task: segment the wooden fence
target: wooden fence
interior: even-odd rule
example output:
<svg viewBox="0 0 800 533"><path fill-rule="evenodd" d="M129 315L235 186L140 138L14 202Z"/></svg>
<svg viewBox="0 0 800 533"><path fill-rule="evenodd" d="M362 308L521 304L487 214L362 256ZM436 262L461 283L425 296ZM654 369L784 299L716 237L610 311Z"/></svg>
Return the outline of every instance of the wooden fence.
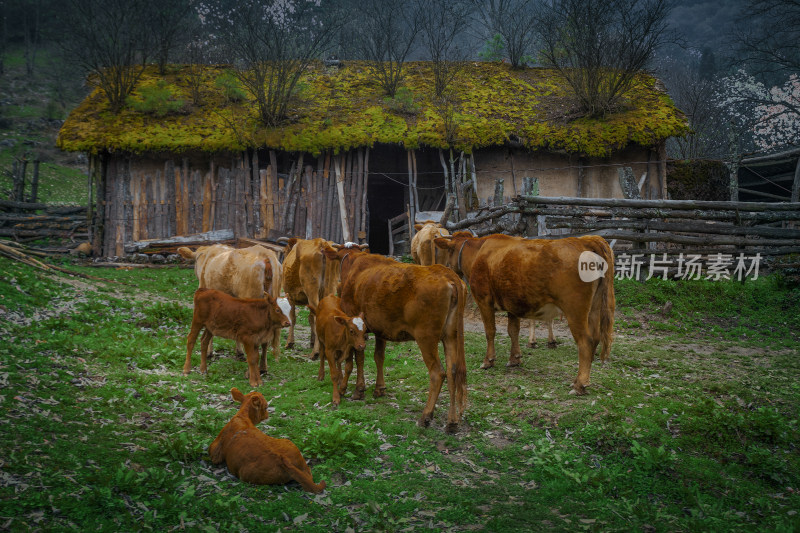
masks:
<svg viewBox="0 0 800 533"><path fill-rule="evenodd" d="M38 203L0 200L0 237L9 237L20 242L51 237L76 241L88 241L88 225L87 208L80 206L60 206Z"/></svg>
<svg viewBox="0 0 800 533"><path fill-rule="evenodd" d="M450 232L469 229L480 235L503 233L541 238L557 238L592 234L602 236L611 242L615 251L624 250L631 253L646 253L661 252L670 254L691 253L709 254L739 252L766 255L784 255L800 253L800 203L733 202L719 201L663 200L557 197L543 197L532 195L520 195L508 204L488 207L459 222L447 222L446 226Z"/></svg>

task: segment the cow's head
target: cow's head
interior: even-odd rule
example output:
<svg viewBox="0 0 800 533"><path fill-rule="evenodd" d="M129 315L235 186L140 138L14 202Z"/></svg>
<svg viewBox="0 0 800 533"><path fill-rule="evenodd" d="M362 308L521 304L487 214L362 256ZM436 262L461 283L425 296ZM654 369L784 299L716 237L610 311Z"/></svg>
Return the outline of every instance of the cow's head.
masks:
<svg viewBox="0 0 800 533"><path fill-rule="evenodd" d="M463 250L464 244L469 240L474 238L472 232L462 231L450 235L438 237L434 239L434 243L443 253L446 265L455 271L458 275L462 275L459 257Z"/></svg>
<svg viewBox="0 0 800 533"><path fill-rule="evenodd" d="M352 317L337 315L333 317L336 322L345 328L348 342L358 351L363 351L366 346L367 333L366 326L364 319L364 314L362 311L358 316Z"/></svg>
<svg viewBox="0 0 800 533"><path fill-rule="evenodd" d="M332 261L337 261L341 262L341 275L343 279L346 274L346 269L353 259L359 256L359 255L369 253L369 248L367 244L346 243L345 245L334 244L323 248L322 251L326 258Z"/></svg>
<svg viewBox="0 0 800 533"><path fill-rule="evenodd" d="M270 295L265 293L264 298L267 304L268 319L270 323L284 327L288 327L290 324L290 319L284 312L278 301Z"/></svg>
<svg viewBox="0 0 800 533"><path fill-rule="evenodd" d="M254 425L264 420L268 419L269 415L268 408L268 403L263 395L257 391L252 391L245 396L238 388L234 387L230 391L234 400L240 403L240 412L244 411Z"/></svg>

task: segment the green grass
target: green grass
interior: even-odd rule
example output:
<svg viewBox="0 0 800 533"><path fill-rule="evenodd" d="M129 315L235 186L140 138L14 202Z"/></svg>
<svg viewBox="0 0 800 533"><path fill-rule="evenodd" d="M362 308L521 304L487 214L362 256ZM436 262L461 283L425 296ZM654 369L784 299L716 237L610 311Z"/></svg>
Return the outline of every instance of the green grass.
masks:
<svg viewBox="0 0 800 533"><path fill-rule="evenodd" d="M508 338L498 337L498 366L485 372L478 369L486 348L482 333L466 333L469 403L463 424L455 435L444 434L448 389L442 390L432 426L423 430L415 425L426 399L428 375L414 343L389 344L386 361L387 396L372 398L375 371L370 340L366 361L367 395L364 401L352 401L353 379L339 409L331 409L331 383L316 381L318 363L304 358L309 350L305 340L270 364L261 391L270 402L272 416L259 427L271 436L292 438L307 458L316 481L326 480L328 488L322 495L307 495L295 484L259 487L243 484L209 461L207 447L236 410L229 388L251 389L244 377L245 363L234 355L232 342L217 340L208 376L181 374L195 281L192 269L101 270L71 267L114 283L76 283L0 258L0 450L0 524L14 532L34 529L165 530L184 527L191 530L402 531L486 530L493 531L579 530L600 531L791 531L800 528L800 457L797 451L800 355L796 335L796 293L767 279L731 290L713 285L618 284L618 316L625 317L608 365L594 364L589 394L580 398L568 393L578 365L573 341L564 338L557 349L524 350L521 368L505 368ZM659 314L666 298L675 305L669 318ZM32 320L19 326L8 318L11 312Z"/></svg>

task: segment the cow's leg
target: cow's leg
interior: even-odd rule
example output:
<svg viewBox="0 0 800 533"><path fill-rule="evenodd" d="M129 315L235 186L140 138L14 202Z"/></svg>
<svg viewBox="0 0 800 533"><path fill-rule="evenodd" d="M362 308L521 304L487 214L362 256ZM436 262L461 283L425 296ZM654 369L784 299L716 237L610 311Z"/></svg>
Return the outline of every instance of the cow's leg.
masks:
<svg viewBox="0 0 800 533"><path fill-rule="evenodd" d="M530 319L530 323L528 343L528 348L536 348L537 344L535 336L535 319Z"/></svg>
<svg viewBox="0 0 800 533"><path fill-rule="evenodd" d="M279 357L280 353L280 347L281 327L277 326L274 331L272 342L272 348L274 360L277 361Z"/></svg>
<svg viewBox="0 0 800 533"><path fill-rule="evenodd" d="M207 372L207 363L208 355L210 352L213 338L213 334L206 328L201 339L201 357L200 372L205 375Z"/></svg>
<svg viewBox="0 0 800 533"><path fill-rule="evenodd" d="M198 322L194 322L193 320L190 332L187 338L187 353L183 369L183 375L188 375L191 370L191 355L195 345L197 337L200 331L204 327Z"/></svg>
<svg viewBox="0 0 800 533"><path fill-rule="evenodd" d="M510 367L519 366L521 362L521 350L519 342L520 324L520 318L510 313L508 315L508 326L507 330L511 341L511 347L509 356L509 360L506 366Z"/></svg>
<svg viewBox="0 0 800 533"><path fill-rule="evenodd" d="M294 331L296 320L296 308L294 303L291 299L287 297L290 304L290 324L287 336L286 348L291 350L294 346Z"/></svg>
<svg viewBox="0 0 800 533"><path fill-rule="evenodd" d="M385 395L386 388L384 378L384 362L385 356L386 340L376 336L374 358L377 369L376 382L374 392L374 397L377 398Z"/></svg>
<svg viewBox="0 0 800 533"><path fill-rule="evenodd" d="M316 360L320 355L320 341L316 333L316 318L313 313L309 312L309 324L311 332L310 340L310 344L312 348L312 352L309 357L313 360ZM315 308L319 305L318 301L316 302L312 302Z"/></svg>
<svg viewBox="0 0 800 533"><path fill-rule="evenodd" d="M259 387L263 382L261 378L258 366L259 366L259 353L254 344L250 342L243 343L243 344L247 359L248 369L245 376L249 379L249 384L253 387Z"/></svg>
<svg viewBox="0 0 800 533"><path fill-rule="evenodd" d="M576 313L571 316L567 314L567 319L569 327L578 348L579 366L578 374L572 385L574 392L579 395L587 394L585 388L590 382L590 373L593 356L596 343L593 343L589 333L588 316L588 310L584 313Z"/></svg>
<svg viewBox="0 0 800 533"><path fill-rule="evenodd" d="M333 385L333 398L332 402L337 407L340 403L340 387L342 382L342 378L340 366L336 359L336 351L332 355L329 351L325 353L325 358L327 359L330 369L332 385ZM320 361L324 361L322 352L323 348L320 354Z"/></svg>
<svg viewBox="0 0 800 533"><path fill-rule="evenodd" d="M346 391L348 384L349 378L352 372L354 363L354 354L355 350L351 348L345 361L344 371L340 382L339 389L340 394L344 395Z"/></svg>
<svg viewBox="0 0 800 533"><path fill-rule="evenodd" d="M317 377L318 381L323 381L325 376L325 364L327 358L329 365L335 364L330 360L330 356L331 357L325 349L323 344L320 349L319 366L318 375Z"/></svg>
<svg viewBox="0 0 800 533"><path fill-rule="evenodd" d="M496 331L494 307L491 303L487 304L483 302L477 302L484 326L487 343L487 349L485 358L481 366L482 369L488 369L494 366L495 356L495 337Z"/></svg>
<svg viewBox="0 0 800 533"><path fill-rule="evenodd" d="M557 342L554 336L553 325L554 320L552 319L547 322L548 332L548 348L552 349L557 348Z"/></svg>
<svg viewBox="0 0 800 533"><path fill-rule="evenodd" d="M442 367L438 351L438 339L433 338L416 339L424 360L429 372L429 387L427 403L418 422L418 426L426 427L430 424L438 397L440 393L446 374ZM455 421L455 407L451 405L453 412L448 414L449 421L452 413L453 419Z"/></svg>
<svg viewBox="0 0 800 533"><path fill-rule="evenodd" d="M364 350L355 352L355 361L357 372L357 376L356 389L350 399L356 400L360 400L364 399L366 386L365 387L364 368ZM347 380L345 379L344 385L347 386ZM352 361L348 362L352 365Z"/></svg>
<svg viewBox="0 0 800 533"><path fill-rule="evenodd" d="M268 368L267 363L267 357L268 345L265 343L260 346L260 356L259 373L263 373L267 372Z"/></svg>

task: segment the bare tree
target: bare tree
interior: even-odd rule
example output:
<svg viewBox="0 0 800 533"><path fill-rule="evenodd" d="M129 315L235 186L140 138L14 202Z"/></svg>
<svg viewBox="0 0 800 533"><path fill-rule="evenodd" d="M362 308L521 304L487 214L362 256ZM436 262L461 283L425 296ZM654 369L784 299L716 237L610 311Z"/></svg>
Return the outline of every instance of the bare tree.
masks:
<svg viewBox="0 0 800 533"><path fill-rule="evenodd" d="M471 7L469 3L463 0L417 0L417 8L419 12L420 36L423 47L431 62L434 79L434 94L437 98L441 98L451 81L456 77L468 55L467 51L464 46L459 45L459 39L469 22Z"/></svg>
<svg viewBox="0 0 800 533"><path fill-rule="evenodd" d="M360 57L368 61L376 80L388 96L394 97L402 80L403 66L413 47L420 29L419 13L413 0L366 0L360 3L360 11L354 23L359 27L353 34L358 35L356 49Z"/></svg>
<svg viewBox="0 0 800 533"><path fill-rule="evenodd" d="M539 33L543 46L541 53L544 64L558 70L568 84L577 101L578 112L590 116L600 116L617 108L625 96L635 85L637 76L660 46L676 38L668 29L667 16L669 12L668 0L553 0L552 4L542 4Z"/></svg>
<svg viewBox="0 0 800 533"><path fill-rule="evenodd" d="M800 72L800 0L748 0L740 16L732 35L732 44L739 53L737 62L741 65L747 65L749 71L755 74L769 74L773 73L788 74Z"/></svg>
<svg viewBox="0 0 800 533"><path fill-rule="evenodd" d="M531 61L530 55L533 51L537 36L536 31L538 20L536 6L536 0L472 0L474 5L484 25L487 40L499 36L506 55L513 68L521 68Z"/></svg>
<svg viewBox="0 0 800 533"><path fill-rule="evenodd" d="M146 65L149 50L147 13L148 9L148 0L67 0L63 27L67 28L60 42L66 55L89 73L89 83L101 88L109 102L112 112L117 113L124 107L127 96L133 91Z"/></svg>
<svg viewBox="0 0 800 533"><path fill-rule="evenodd" d="M182 31L188 26L192 26L191 18L196 16L196 11L192 8L193 0L163 0L151 4L151 13L147 15L150 20L151 41L154 47L154 55L160 74L164 73L172 51L181 37L187 37L186 32Z"/></svg>
<svg viewBox="0 0 800 533"><path fill-rule="evenodd" d="M300 77L311 61L320 57L330 44L340 23L340 15L333 2L326 4L301 0L287 0L282 2L255 0L246 0L234 3L230 8L211 9L200 14L213 25L234 63L238 78L254 97L261 121L267 126L277 126L286 119L289 106L297 88Z"/></svg>

